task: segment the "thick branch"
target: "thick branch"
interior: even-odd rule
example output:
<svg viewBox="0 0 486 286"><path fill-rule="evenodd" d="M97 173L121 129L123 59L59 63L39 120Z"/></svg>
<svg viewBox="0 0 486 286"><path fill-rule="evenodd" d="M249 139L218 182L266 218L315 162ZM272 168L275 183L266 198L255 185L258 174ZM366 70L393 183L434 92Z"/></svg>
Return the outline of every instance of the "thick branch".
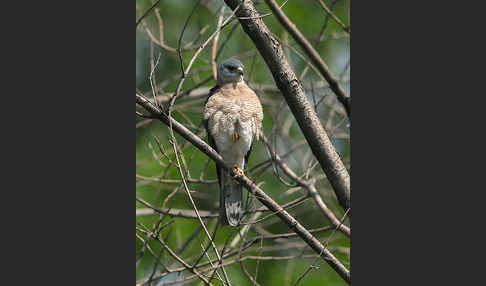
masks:
<svg viewBox="0 0 486 286"><path fill-rule="evenodd" d="M246 0L241 3L240 8L236 13L244 30L252 40L265 61L271 72L278 87L281 91L286 100L315 156L319 162L321 167L327 176L342 207L346 210L350 207L350 180L349 175L344 165L329 139L305 93L302 85L298 80L290 65L285 57L284 52L279 42L274 38L250 0ZM240 3L238 0L224 0L231 9L235 9Z"/></svg>
<svg viewBox="0 0 486 286"><path fill-rule="evenodd" d="M309 57L312 62L317 68L321 74L328 82L331 88L336 95L338 99L345 108L348 115L350 115L350 97L347 96L344 90L341 86L337 78L335 78L324 61L322 59L318 53L313 47L307 40L304 36L290 20L280 8L274 0L264 0L268 5L276 16L279 21L284 27L292 36L299 45Z"/></svg>
<svg viewBox="0 0 486 286"><path fill-rule="evenodd" d="M230 166L225 163L220 155L200 138L174 119L168 117L156 107L148 100L140 95L136 94L136 102L143 107L155 117L159 119L168 126L172 124L173 130L192 143L196 147L207 155L212 159L221 167L231 172L232 176L257 198L261 203L274 212L318 254L346 281L350 283L350 273L338 259L326 248L304 227L283 208L267 195L254 183L245 176L239 174Z"/></svg>

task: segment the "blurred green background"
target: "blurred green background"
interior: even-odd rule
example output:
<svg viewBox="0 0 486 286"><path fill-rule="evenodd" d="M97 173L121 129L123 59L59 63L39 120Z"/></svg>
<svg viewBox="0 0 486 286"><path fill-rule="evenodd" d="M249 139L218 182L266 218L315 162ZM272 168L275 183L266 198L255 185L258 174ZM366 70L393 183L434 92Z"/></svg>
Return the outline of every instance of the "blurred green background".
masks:
<svg viewBox="0 0 486 286"><path fill-rule="evenodd" d="M341 219L344 213L320 168L315 162L309 149L305 144L292 151L291 147L304 139L300 130L281 95L276 91L267 92L259 91L256 87L263 85L275 86L273 77L248 36L235 19L221 31L218 43L218 49L235 25L234 30L218 58L218 62L231 57L238 57L245 64L245 79L257 92L264 106L264 134L274 142L279 155L291 151L285 162L300 176L310 167L314 166L308 176L316 179L316 186L328 207ZM136 32L136 90L151 99L151 86L149 78L153 61L160 57L154 72L154 81L157 86L157 94L161 96L174 93L180 80L181 69L178 55L151 43L146 28L157 38L160 36L157 12L163 21L163 36L165 45L176 48L185 23L197 1L181 0L163 0L144 20ZM164 150L170 153L172 149L168 129L163 123L136 116L136 196L160 209L166 199L165 208L193 210L185 190L177 183L158 183L157 178L180 181L179 171L173 166L166 168L169 160L162 155L154 138L158 138ZM317 42L316 48L335 76L339 77L344 88L349 95L350 58L349 35L330 18L319 42L317 38L325 22L326 14L317 0L288 1L282 9L311 43ZM294 258L285 260L259 260L257 282L261 285L294 285L299 276L314 262L319 266L305 275L298 285L347 285L322 259ZM348 168L350 159L348 122L333 93L327 88L318 88L321 76L310 69L302 79L311 104L323 100L316 110L334 145ZM216 29L219 13L224 1L201 1L187 25L181 44L198 48ZM137 283L144 282L155 271L154 277L165 270L157 260L170 269L181 267L162 248L157 241L149 240L145 249L140 238L146 239L146 234L137 230L136 249L137 266L136 271ZM139 229L152 230L162 217L161 225L168 224L161 232L161 236L172 249L178 249L200 225L197 219L175 218L153 215L137 215L136 224ZM267 165L267 170L261 174L258 170L246 173L269 195L281 205L291 201L305 194L305 190L296 190L285 185L277 178L271 165ZM176 101L173 117L207 141L202 124L202 110L205 97L197 99ZM216 180L215 162L208 162L207 156L187 143L182 137L175 135L183 151L191 178L197 179L202 171L206 180ZM241 256L290 256L314 253L297 238L290 238L285 241L294 243L296 247L280 248L278 241L266 240L245 251ZM292 38L285 31L272 14L264 18L266 25L284 44L286 55L299 78L306 66L300 55L305 55ZM194 87L212 87L216 83L212 79L204 81L211 76L211 43L196 60L182 88L182 93ZM219 190L217 184L190 183L189 188L199 210L216 212L219 204ZM309 229L330 225L326 217L316 208L314 201L310 199L288 211ZM323 244L329 239L329 250L349 269L350 240L339 232L333 233L328 231L314 234ZM258 223L260 230L250 229L245 240L260 236L262 231L275 234L292 232L274 215ZM190 264L201 252L201 243L205 246L207 242L205 233L201 230L180 255ZM349 0L323 1L345 25L349 24ZM233 285L254 285L243 272L239 262L225 267ZM253 147L247 170L268 159L268 154L262 142L257 142ZM215 242L220 251L229 235L234 235L232 226L218 227ZM152 285L162 285L193 274L187 271L164 276ZM136 21L155 2L147 0L136 0ZM254 277L257 260L248 259L242 263ZM271 12L264 1L253 1L260 14ZM182 52L182 58L185 68L195 53L194 49ZM216 219L204 219L210 232L215 228ZM192 285L202 285L199 279L186 282ZM147 209L142 203L136 202L136 209ZM257 208L262 206L257 200L252 207ZM207 254L212 258L216 257L211 249ZM226 7L225 20L231 11ZM283 129L284 137L275 129ZM219 281L213 280L214 285L222 285ZM286 182L291 181L280 172ZM173 154L169 154L172 161L176 158Z"/></svg>

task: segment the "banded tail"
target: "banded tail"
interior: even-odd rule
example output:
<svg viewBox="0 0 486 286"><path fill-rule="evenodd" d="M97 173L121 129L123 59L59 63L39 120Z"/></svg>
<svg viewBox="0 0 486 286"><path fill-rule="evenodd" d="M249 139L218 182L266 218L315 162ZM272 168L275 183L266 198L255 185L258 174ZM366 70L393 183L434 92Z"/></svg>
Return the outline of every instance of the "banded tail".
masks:
<svg viewBox="0 0 486 286"><path fill-rule="evenodd" d="M231 174L224 170L221 170L220 185L220 220L222 225L238 226L242 216L242 186L238 183L232 179Z"/></svg>

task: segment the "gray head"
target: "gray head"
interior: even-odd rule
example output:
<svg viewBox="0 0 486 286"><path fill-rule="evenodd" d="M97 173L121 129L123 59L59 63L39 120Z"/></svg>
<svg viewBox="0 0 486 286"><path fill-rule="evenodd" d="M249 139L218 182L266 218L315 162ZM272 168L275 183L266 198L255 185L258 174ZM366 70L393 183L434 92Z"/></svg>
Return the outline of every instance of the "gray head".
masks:
<svg viewBox="0 0 486 286"><path fill-rule="evenodd" d="M233 82L237 82L241 80L243 80L243 71L244 65L239 60L234 58L231 58L227 60L218 65L217 80L218 84L223 84Z"/></svg>

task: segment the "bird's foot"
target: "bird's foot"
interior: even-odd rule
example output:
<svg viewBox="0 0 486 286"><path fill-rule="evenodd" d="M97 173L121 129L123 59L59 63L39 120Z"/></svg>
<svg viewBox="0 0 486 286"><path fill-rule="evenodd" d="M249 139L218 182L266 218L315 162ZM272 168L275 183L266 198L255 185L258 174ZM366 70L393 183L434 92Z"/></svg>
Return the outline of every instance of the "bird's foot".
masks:
<svg viewBox="0 0 486 286"><path fill-rule="evenodd" d="M233 167L234 173L235 174L234 177L243 176L244 176L244 173L242 169L240 168L235 164Z"/></svg>
<svg viewBox="0 0 486 286"><path fill-rule="evenodd" d="M237 131L235 130L232 137L233 141L233 142L237 142L238 141L240 136L239 135Z"/></svg>

